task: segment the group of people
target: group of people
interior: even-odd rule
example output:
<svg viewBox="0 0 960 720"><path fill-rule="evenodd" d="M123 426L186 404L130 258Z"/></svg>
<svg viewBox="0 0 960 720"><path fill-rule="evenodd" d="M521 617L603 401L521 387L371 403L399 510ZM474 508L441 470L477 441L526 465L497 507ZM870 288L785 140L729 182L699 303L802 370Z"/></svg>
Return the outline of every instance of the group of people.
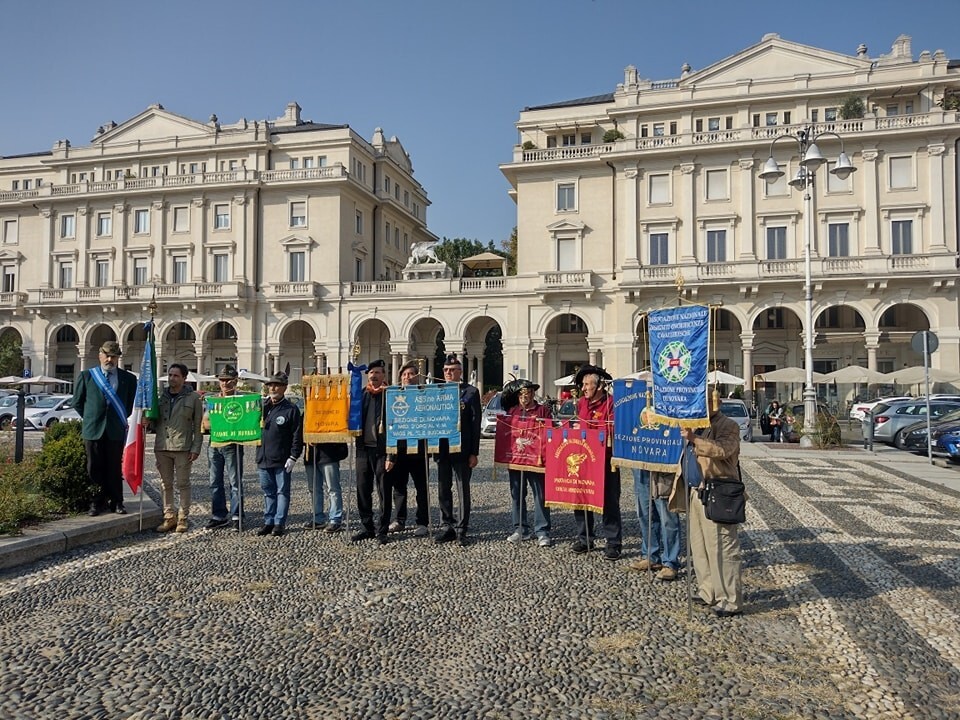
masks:
<svg viewBox="0 0 960 720"><path fill-rule="evenodd" d="M641 558L630 564L634 570L654 572L660 581L676 580L680 570L680 512L690 512L691 559L698 586L697 599L722 618L742 613L741 560L737 525L717 524L706 517L697 487L688 482L694 475L701 483L738 474L740 427L720 412L718 399L711 397L709 428L685 431L685 457L695 458L695 469L682 462L674 474L634 470L634 484L641 529ZM256 534L282 536L287 527L293 467L303 453L315 527L331 533L342 531L343 503L339 463L348 456L347 443L303 444L303 414L286 396L288 376L277 372L265 384L261 443L256 449L256 463L264 501L263 523ZM407 487L412 477L416 495L415 537L430 535L430 517L426 442L421 440L414 451L401 440L395 452L387 453L385 430L385 362L369 362L361 404L361 431L356 440L356 497L360 528L350 537L355 543L370 539L386 545L390 534L405 530L408 518ZM89 478L99 488L89 513L124 512L121 465L128 416L133 411L136 377L119 367L120 346L111 340L100 347L99 366L83 371L77 381L74 405L81 415ZM168 367L167 384L159 396L159 417L154 421L156 462L163 489L163 520L156 532L186 532L189 528L191 466L201 452L203 433L209 431L209 419L202 398L186 384L187 368L176 362ZM470 482L480 451L481 404L478 389L462 381L463 366L455 355L447 355L443 368L444 381L459 385L461 447L452 451L444 439L435 455L441 523L434 534L434 542L467 545L471 505ZM575 510L576 536L570 550L579 555L593 550L595 538L604 538L603 558L616 562L622 555L621 472L611 467L612 445L609 432L604 464L603 510L598 529L594 511ZM243 527L244 503L242 492L244 446L238 443L215 447L207 443L212 506L208 528ZM541 547L552 546L550 510L545 501L544 473L510 469L512 544L535 538ZM602 368L587 364L576 373L578 422L589 427L610 429L613 419L613 401L608 384L613 378ZM509 402L508 416L549 419L549 409L536 401L537 384L516 380L516 402ZM237 394L238 373L229 365L218 376L220 396ZM400 368L400 385L419 385L418 364L413 360ZM529 523L527 491L533 494L533 524ZM175 487L181 504L176 507Z"/></svg>

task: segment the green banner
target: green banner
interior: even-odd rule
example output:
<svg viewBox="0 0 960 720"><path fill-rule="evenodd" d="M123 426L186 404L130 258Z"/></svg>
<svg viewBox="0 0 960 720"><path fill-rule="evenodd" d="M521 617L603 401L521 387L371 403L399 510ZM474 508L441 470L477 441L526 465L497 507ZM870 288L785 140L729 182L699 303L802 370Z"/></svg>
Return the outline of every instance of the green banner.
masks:
<svg viewBox="0 0 960 720"><path fill-rule="evenodd" d="M205 397L210 423L210 438L211 446L218 447L231 444L261 445L261 420L262 398L260 394L245 394L226 397L209 395Z"/></svg>

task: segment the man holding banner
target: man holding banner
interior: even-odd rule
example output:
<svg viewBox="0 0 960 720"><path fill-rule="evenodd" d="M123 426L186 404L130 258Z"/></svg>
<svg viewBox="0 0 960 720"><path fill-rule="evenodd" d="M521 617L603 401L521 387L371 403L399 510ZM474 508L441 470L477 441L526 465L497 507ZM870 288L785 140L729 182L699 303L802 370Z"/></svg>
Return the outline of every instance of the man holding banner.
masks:
<svg viewBox="0 0 960 720"><path fill-rule="evenodd" d="M88 514L95 516L107 510L121 514L125 513L122 484L122 460L127 432L127 419L133 410L137 387L136 376L118 367L121 354L119 343L111 340L103 343L99 350L99 365L81 372L74 386L73 406L82 418L82 434L86 455L86 469L92 486L99 487Z"/></svg>
<svg viewBox="0 0 960 720"><path fill-rule="evenodd" d="M413 534L417 537L428 537L430 523L429 512L427 466L427 439L417 440L416 450L410 453L407 440L398 440L396 452L387 455L385 464L387 487L392 489L393 503L396 507L396 519L389 527L389 532L401 532L405 527L408 511L408 479L412 476L416 495L416 528ZM400 386L414 386L419 383L418 361L412 360L402 366L400 370Z"/></svg>
<svg viewBox="0 0 960 720"><path fill-rule="evenodd" d="M478 461L482 410L478 389L469 384L461 382L463 369L459 358L451 354L446 357L443 369L444 381L459 384L461 445L459 451L451 452L448 439L441 439L438 457L438 499L441 511L442 525L434 537L437 544L456 540L461 547L467 545L467 535L471 507L470 480ZM460 518L455 517L453 510L453 482L456 477L460 508Z"/></svg>
<svg viewBox="0 0 960 720"><path fill-rule="evenodd" d="M242 483L244 448L243 444L235 443L216 446L211 441L208 446L208 458L211 495L211 518L206 525L207 529L224 527L232 521L239 526L242 510ZM219 398L233 397L237 395L238 373L235 367L228 365L218 374ZM203 433L209 435L210 431L210 399L208 395L203 418ZM230 509L228 514L226 500L225 479L230 483Z"/></svg>
<svg viewBox="0 0 960 720"><path fill-rule="evenodd" d="M387 388L385 381L385 362L378 358L367 365L368 382L362 394L361 432L356 440L356 478L357 506L361 529L350 538L354 543L376 537L380 545L386 545L391 509L391 496L389 488L385 487L385 471L386 449L384 394ZM380 502L380 515L375 525L374 521L373 496L375 488Z"/></svg>
<svg viewBox="0 0 960 720"><path fill-rule="evenodd" d="M622 528L620 508L620 472L611 466L614 410L613 399L606 390L604 380L609 381L613 379L604 369L591 365L585 365L575 375L575 384L583 392L577 404L577 415L581 426L605 432L603 468L603 500L602 527L606 543L604 558L613 561L620 559L622 548ZM594 527L594 512L577 508L574 512L577 529L577 538L570 549L579 555L591 550Z"/></svg>

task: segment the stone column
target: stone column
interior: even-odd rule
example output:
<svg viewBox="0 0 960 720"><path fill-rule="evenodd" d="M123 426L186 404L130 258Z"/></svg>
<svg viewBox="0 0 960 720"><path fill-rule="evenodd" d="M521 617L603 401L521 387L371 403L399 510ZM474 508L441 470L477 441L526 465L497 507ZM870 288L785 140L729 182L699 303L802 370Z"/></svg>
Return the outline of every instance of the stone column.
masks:
<svg viewBox="0 0 960 720"><path fill-rule="evenodd" d="M206 201L202 196L192 199L191 208L191 236L195 241L191 265L192 271L192 281L196 283L206 282L207 266L210 262L207 256L206 238L207 234L205 211Z"/></svg>
<svg viewBox="0 0 960 720"><path fill-rule="evenodd" d="M625 184L622 201L619 205L622 209L622 234L625 247L625 256L623 268L634 268L639 267L638 216L639 193L642 174L635 165L624 169ZM613 263L616 264L616 257Z"/></svg>
<svg viewBox="0 0 960 720"><path fill-rule="evenodd" d="M755 163L752 158L744 158L739 160L741 180L741 217L743 221L741 230L739 260L756 260L755 223L755 202L756 186L755 177L752 171Z"/></svg>
<svg viewBox="0 0 960 720"><path fill-rule="evenodd" d="M588 349L588 360L589 364L593 365L597 365L597 349Z"/></svg>
<svg viewBox="0 0 960 720"><path fill-rule="evenodd" d="M754 391L753 382L753 364L752 360L753 342L755 337L754 333L741 333L740 337L741 341L743 365L743 373L745 381L744 390L744 399L748 407L752 407Z"/></svg>
<svg viewBox="0 0 960 720"><path fill-rule="evenodd" d="M248 221L247 214L248 199L243 195L233 197L233 206L237 216L237 223L234 232L234 236L238 250L234 255L234 280L238 282L246 282L248 265L249 247L253 247L251 241L248 245L247 236Z"/></svg>
<svg viewBox="0 0 960 720"><path fill-rule="evenodd" d="M915 246L913 251L917 253L932 252L943 252L947 250L945 242L944 189L943 157L946 147L942 144L932 144L927 147L929 167L929 183L930 191L928 196L930 204L930 236L926 250Z"/></svg>
<svg viewBox="0 0 960 720"><path fill-rule="evenodd" d="M543 349L536 350L537 378L533 381L537 383L546 388L545 353Z"/></svg>
<svg viewBox="0 0 960 720"><path fill-rule="evenodd" d="M41 256L46 258L47 266L47 272L40 278L40 289L46 289L51 288L54 284L53 280L56 274L56 268L55 263L51 260L53 247L55 217L51 209L48 207L40 209L40 214L43 219L42 225L41 244L40 250Z"/></svg>
<svg viewBox="0 0 960 720"><path fill-rule="evenodd" d="M696 165L692 163L684 163L680 165L681 173L681 182L682 186L680 194L682 209L681 213L683 240L681 244L681 253L679 263L692 263L696 261L697 234L696 219L696 208L697 202L694 179Z"/></svg>
<svg viewBox="0 0 960 720"><path fill-rule="evenodd" d="M112 228L113 232L113 241L116 252L113 258L111 270L114 286L121 286L125 285L127 256L125 250L127 242L127 206L123 203L118 203L113 206Z"/></svg>
<svg viewBox="0 0 960 720"><path fill-rule="evenodd" d="M89 262L90 230L91 214L87 206L77 207L76 224L78 259L76 264L75 287L87 287L93 284L88 281L89 274Z"/></svg>
<svg viewBox="0 0 960 720"><path fill-rule="evenodd" d="M868 370L877 371L877 351L879 347L879 338L880 334L878 330L864 331L864 339L867 352L867 364Z"/></svg>
<svg viewBox="0 0 960 720"><path fill-rule="evenodd" d="M881 238L880 215L878 205L878 150L864 150L862 154L863 162L864 224L863 222L864 236L863 255L881 255Z"/></svg>

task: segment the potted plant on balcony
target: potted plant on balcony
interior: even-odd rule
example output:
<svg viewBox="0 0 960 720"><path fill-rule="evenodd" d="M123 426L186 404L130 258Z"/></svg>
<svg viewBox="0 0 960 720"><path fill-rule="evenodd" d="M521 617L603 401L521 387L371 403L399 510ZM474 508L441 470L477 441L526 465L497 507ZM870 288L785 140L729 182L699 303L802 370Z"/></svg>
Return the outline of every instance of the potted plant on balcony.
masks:
<svg viewBox="0 0 960 720"><path fill-rule="evenodd" d="M612 143L618 140L621 140L625 138L624 134L617 129L609 129L604 133L603 138L603 143Z"/></svg>
<svg viewBox="0 0 960 720"><path fill-rule="evenodd" d="M523 150L529 150L536 149L537 146L530 140L527 140L523 142L522 147Z"/></svg>
<svg viewBox="0 0 960 720"><path fill-rule="evenodd" d="M845 120L852 119L863 119L865 112L865 105L861 97L852 95L845 98L839 109L839 114L840 118Z"/></svg>

